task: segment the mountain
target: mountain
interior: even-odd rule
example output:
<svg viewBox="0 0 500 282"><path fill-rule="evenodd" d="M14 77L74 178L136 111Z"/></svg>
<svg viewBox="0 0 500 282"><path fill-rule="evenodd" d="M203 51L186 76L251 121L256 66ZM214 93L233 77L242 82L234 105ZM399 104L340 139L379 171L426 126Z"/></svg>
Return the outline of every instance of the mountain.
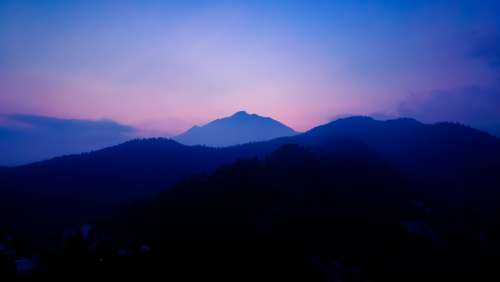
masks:
<svg viewBox="0 0 500 282"><path fill-rule="evenodd" d="M298 137L309 143L315 143L334 138L350 138L365 143L393 165L412 178L420 187L433 186L441 186L433 193L441 193L442 197L473 200L472 196L478 196L479 192L486 193L498 193L493 184L500 184L500 175L496 172L500 167L500 139L491 135L460 124L443 122L434 124L423 124L413 119L403 118L384 121L380 121L367 117L352 117L335 121L315 128ZM484 199L489 198L482 194Z"/></svg>
<svg viewBox="0 0 500 282"><path fill-rule="evenodd" d="M16 114L18 115L0 115L0 165L16 165L25 164L67 154L72 154L100 149L122 143L133 138L136 134L135 129L109 120L87 120L65 119L50 117Z"/></svg>
<svg viewBox="0 0 500 282"><path fill-rule="evenodd" d="M287 136L291 136L297 134L294 130L283 124L271 118L261 116L254 114L249 114L244 111L240 111L231 116L215 120L203 126L195 126L173 139L185 145L203 145L215 147L221 147L260 141L269 140L280 137Z"/></svg>
<svg viewBox="0 0 500 282"><path fill-rule="evenodd" d="M426 124L410 119L379 121L365 117L354 117L338 120L315 128L305 133L266 141L221 148L213 148L201 146L186 146L169 139L147 139L135 140L94 152L61 157L28 165L0 170L0 223L21 226L32 231L55 231L69 224L89 221L117 210L116 206L136 200L153 197L186 177L209 174L222 165L229 164L239 159L263 158L285 144L297 144L324 153L332 152L350 158L378 157L402 173L410 182L409 187L415 193L435 203L449 203L457 208L466 207L479 212L491 214L498 205L500 181L500 139L474 129L451 123Z"/></svg>

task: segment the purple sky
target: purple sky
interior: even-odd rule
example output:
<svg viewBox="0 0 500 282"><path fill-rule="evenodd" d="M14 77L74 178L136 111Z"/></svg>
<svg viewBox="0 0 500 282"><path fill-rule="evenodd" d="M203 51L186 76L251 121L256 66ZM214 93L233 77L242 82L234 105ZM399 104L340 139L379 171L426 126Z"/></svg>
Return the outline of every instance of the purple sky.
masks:
<svg viewBox="0 0 500 282"><path fill-rule="evenodd" d="M390 116L411 116L427 122L446 120L458 121L491 131L500 130L500 5L495 1L251 1L24 1L0 1L0 114L16 113L80 119L109 119L140 128L147 134L175 134L189 127L242 110L276 118L297 130L304 130L344 114L372 114Z"/></svg>

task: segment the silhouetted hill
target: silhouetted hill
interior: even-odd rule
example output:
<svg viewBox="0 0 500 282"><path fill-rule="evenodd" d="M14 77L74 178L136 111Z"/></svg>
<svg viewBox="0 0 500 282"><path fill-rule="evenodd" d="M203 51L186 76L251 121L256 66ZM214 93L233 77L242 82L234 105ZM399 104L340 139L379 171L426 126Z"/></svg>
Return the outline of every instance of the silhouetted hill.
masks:
<svg viewBox="0 0 500 282"><path fill-rule="evenodd" d="M255 281L259 276L279 281L285 280L314 281L311 272L319 277L325 275L315 266L309 267L317 256L327 255L336 242L343 242L343 250L351 249L352 254L364 253L368 255L393 242L395 237L385 237L388 230L401 230L399 224L404 206L408 205L404 179L375 155L363 156L350 156L343 151L345 141L339 141L339 147L334 152L320 153L295 145L285 145L264 159L241 160L218 169L213 175L188 178L162 194L159 199L138 206L112 221L113 245L92 238L86 239L77 236L67 244L65 256L51 263L49 274L64 274L95 277L107 273L112 273L116 276L160 277L166 279L188 281L202 279L216 279L220 281ZM349 237L358 232L371 235L362 237L367 240L359 245ZM352 144L347 148L359 151L370 151L364 144ZM96 262L98 257L107 262L99 266ZM145 256L137 252L140 248Z"/></svg>
<svg viewBox="0 0 500 282"><path fill-rule="evenodd" d="M254 156L254 151L267 151L263 149L253 150L250 145L247 149L237 147L223 150L199 146L189 147L168 139L144 139L130 141L120 145L93 152L60 157L28 165L0 170L1 191L0 204L2 211L0 217L3 224L13 224L32 229L50 230L52 225L65 225L77 222L85 222L93 218L107 214L119 204L151 196L174 184L183 177L199 173L207 173L222 164L227 163L239 157Z"/></svg>
<svg viewBox="0 0 500 282"><path fill-rule="evenodd" d="M499 197L498 189L500 181L500 140L476 130L456 124L444 123L429 125L408 119L380 121L362 117L354 117L338 120L311 130L303 134L260 142L222 148L213 148L201 146L186 146L167 139L147 139L130 141L120 145L89 153L67 156L23 166L0 170L0 197L1 219L4 224L13 224L34 230L54 231L69 224L85 222L116 210L114 206L134 200L151 197L185 177L210 173L221 165L232 163L236 160L265 156L284 144L295 143L320 152L342 154L348 157L359 157L378 156L409 178L412 191L420 193L422 198L438 203L456 201L455 207L481 208L490 214L494 213Z"/></svg>
<svg viewBox="0 0 500 282"><path fill-rule="evenodd" d="M108 227L114 242L99 240L96 232L88 239L80 239L67 246L66 255L52 262L49 273L96 277L109 274L131 278L160 277L167 280L183 280L216 279L220 281L255 281L262 277L274 281L416 281L473 278L476 282L497 277L496 263L500 257L498 215L490 218L487 224L474 221L481 218L467 210L459 213L445 202L430 203L421 195L413 193L406 178L364 144L347 139L335 138L328 141L332 150L290 144L282 146L265 158L242 160L220 167L212 175L192 177L182 181L156 199L136 206L101 227ZM448 223L459 220L464 224L459 230Z"/></svg>
<svg viewBox="0 0 500 282"><path fill-rule="evenodd" d="M215 120L203 126L196 126L173 138L179 142L188 145L204 145L218 147L227 146L259 141L270 140L278 137L291 136L297 134L294 130L283 124L273 119L266 117L262 117L255 114L249 114L244 111L240 111L231 116Z"/></svg>
<svg viewBox="0 0 500 282"><path fill-rule="evenodd" d="M290 216L302 217L309 213L327 216L339 215L331 210L343 209L342 213L371 210L371 216L390 208L408 206L409 195L404 177L375 154L350 154L350 150L368 152L372 150L360 143L350 143L349 147L343 146L347 140L338 139L330 141L337 149L327 152L294 144L283 145L269 155L261 159L254 158L237 161L230 165L224 165L210 175L187 178L171 189L163 192L159 199L146 206L146 210L133 215L139 217L135 222L133 218L125 217L124 226L140 225L136 230L139 236L152 236L151 239L162 240L162 238L190 239L238 239L255 236L257 232L266 232L280 225L278 222ZM296 225L293 233L289 230L274 235L293 238L308 230ZM185 226L162 226L161 224L177 224ZM161 228L163 230L145 231L149 228ZM285 219L289 224L299 219ZM198 230L184 229L189 225ZM389 212L387 216L400 217ZM240 226L249 230L242 230L235 226ZM149 225L152 221L160 224ZM381 205L375 208L370 204ZM222 229L213 228L219 225Z"/></svg>

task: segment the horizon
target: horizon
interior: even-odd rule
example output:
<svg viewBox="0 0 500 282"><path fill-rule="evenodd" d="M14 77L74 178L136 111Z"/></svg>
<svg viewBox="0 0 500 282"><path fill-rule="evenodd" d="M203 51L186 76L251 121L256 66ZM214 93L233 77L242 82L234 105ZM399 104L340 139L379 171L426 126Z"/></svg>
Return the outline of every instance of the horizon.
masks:
<svg viewBox="0 0 500 282"><path fill-rule="evenodd" d="M457 123L489 134L500 138L499 135L475 127L465 123L449 120L439 120L432 122L424 122L416 118L408 116L389 116L373 114L375 115L355 115L345 114L334 116L333 118L322 123L316 124L302 131L297 130L285 123L270 116L265 116L245 110L239 110L226 116L216 117L198 124L193 124L182 130L182 131L171 134L165 134L157 132L152 132L144 131L129 124L121 123L115 120L103 118L99 119L62 118L52 116L34 115L14 113L0 114L0 127L20 128L33 126L33 125L20 123L14 120L8 120L8 118L14 118L19 117L23 118L42 119L62 121L106 123L114 124L129 128L135 131L134 138L153 138L157 137L172 138L184 133L193 128L199 127L203 127L213 122L223 119L228 119L239 113L244 113L249 116L256 116L262 118L269 118L282 124L292 129L297 133L304 133L314 128L339 120L360 117L368 118L379 121L383 121L403 119L412 119L424 124L449 123Z"/></svg>

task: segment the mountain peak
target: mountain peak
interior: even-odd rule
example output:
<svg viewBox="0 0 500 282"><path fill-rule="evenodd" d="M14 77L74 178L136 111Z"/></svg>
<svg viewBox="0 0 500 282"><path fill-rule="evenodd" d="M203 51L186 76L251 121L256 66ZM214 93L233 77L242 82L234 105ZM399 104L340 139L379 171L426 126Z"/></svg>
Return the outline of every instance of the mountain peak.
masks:
<svg viewBox="0 0 500 282"><path fill-rule="evenodd" d="M254 114L250 114L243 110L237 112L230 116L217 119L199 127L193 128L174 138L176 140L187 145L204 145L218 147L228 146L273 139L279 137L290 136L296 134L294 130L287 126L271 118L264 117Z"/></svg>
<svg viewBox="0 0 500 282"><path fill-rule="evenodd" d="M249 116L250 114L244 110L240 110L242 111L239 111L233 114L232 117L245 116Z"/></svg>

